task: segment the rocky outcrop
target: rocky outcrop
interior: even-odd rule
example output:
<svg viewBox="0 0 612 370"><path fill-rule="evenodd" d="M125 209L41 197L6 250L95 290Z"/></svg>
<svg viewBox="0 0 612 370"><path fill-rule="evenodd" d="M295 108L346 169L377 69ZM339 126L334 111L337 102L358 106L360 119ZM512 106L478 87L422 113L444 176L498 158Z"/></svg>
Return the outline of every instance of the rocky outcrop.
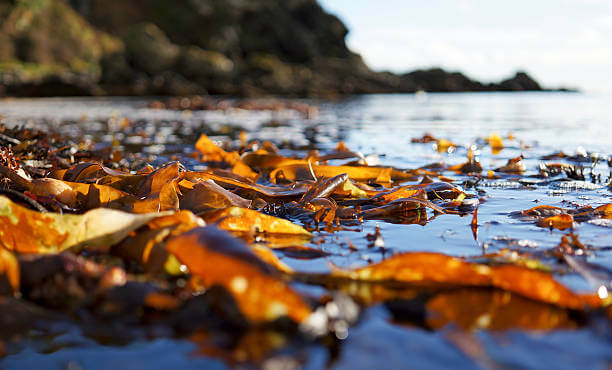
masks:
<svg viewBox="0 0 612 370"><path fill-rule="evenodd" d="M120 40L93 28L75 11L62 1L25 0L17 1L5 1L0 2L0 82L6 93L17 92L36 95L41 94L71 94L94 93L96 84L101 77L100 59L113 52L121 52L123 44Z"/></svg>
<svg viewBox="0 0 612 370"><path fill-rule="evenodd" d="M119 1L97 0L0 0L0 95L59 95L220 94L249 95L273 94L309 96L325 96L356 93L435 91L538 90L540 86L523 72L496 85L484 85L457 73L448 73L440 69L417 71L402 75L373 72L365 65L360 56L350 51L345 44L347 29L339 19L325 12L315 0L129 0Z"/></svg>
<svg viewBox="0 0 612 370"><path fill-rule="evenodd" d="M534 79L529 76L524 72L517 72L514 77L503 81L496 86L496 90L507 91L525 91L542 90L542 87Z"/></svg>
<svg viewBox="0 0 612 370"><path fill-rule="evenodd" d="M433 92L453 92L476 91L539 91L543 89L535 80L522 71L517 72L513 77L504 80L498 83L491 83L485 84L471 79L459 72L447 72L439 68L414 71L400 76L400 90L407 92L419 90Z"/></svg>

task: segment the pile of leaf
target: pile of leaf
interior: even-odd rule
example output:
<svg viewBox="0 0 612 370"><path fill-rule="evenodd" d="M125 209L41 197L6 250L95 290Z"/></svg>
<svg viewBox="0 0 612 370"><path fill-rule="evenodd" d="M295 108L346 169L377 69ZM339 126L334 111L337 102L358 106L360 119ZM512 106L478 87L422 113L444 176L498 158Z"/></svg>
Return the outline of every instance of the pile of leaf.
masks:
<svg viewBox="0 0 612 370"><path fill-rule="evenodd" d="M471 153L465 164L449 167L443 165L409 169L370 165L367 158L341 144L324 154L314 151L302 156L284 156L273 143L243 140L239 148L219 145L203 134L195 144L196 156L208 169L191 172L175 161L155 169L149 165L136 171L118 166L107 153L98 153L41 132L2 128L0 211L0 287L5 294L62 312L89 312L96 317L129 317L145 324L152 312L169 326L194 329L216 325L217 321L249 328L283 323L305 335L323 336L334 332L339 339L358 316L350 301L363 306L384 303L400 317L407 302L429 313L429 326L436 328L453 321L467 327L482 325L477 318L486 310L491 317L490 327L507 328L515 326L543 328L571 325L574 314L611 313L605 294L577 294L555 280L553 275L537 266L495 257L474 261L424 251L392 255L380 262L357 268L330 267L329 273L313 274L295 271L278 259L277 250L300 256L325 254L307 244L321 231L351 230L366 220L424 224L439 214L472 215L472 229L477 240L479 198L456 185L443 172L470 173L477 179L501 177L525 171L520 157L481 176L482 166ZM611 216L610 204L596 208L574 210L540 206L517 215L545 227L572 228L574 222ZM578 247L578 240L561 242L557 257L570 256L569 265L588 273L592 269L571 256ZM545 317L531 317L528 322L511 321L512 312L532 305L547 307ZM330 294L315 297L296 288L296 282L324 286ZM381 234L369 235L373 248L385 249ZM460 310L476 306L480 315Z"/></svg>

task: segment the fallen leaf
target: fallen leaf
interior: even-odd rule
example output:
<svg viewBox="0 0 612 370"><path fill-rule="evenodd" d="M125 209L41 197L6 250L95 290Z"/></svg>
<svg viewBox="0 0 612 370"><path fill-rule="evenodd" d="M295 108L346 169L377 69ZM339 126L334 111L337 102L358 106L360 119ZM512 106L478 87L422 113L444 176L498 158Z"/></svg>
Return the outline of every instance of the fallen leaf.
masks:
<svg viewBox="0 0 612 370"><path fill-rule="evenodd" d="M564 230L569 228L573 228L574 223L574 219L571 215L563 213L564 214L560 214L553 216L547 217L537 222L537 226L544 227L555 228L560 230Z"/></svg>
<svg viewBox="0 0 612 370"><path fill-rule="evenodd" d="M502 138L496 133L492 133L487 139L488 142L492 150L493 154L498 154L504 147Z"/></svg>
<svg viewBox="0 0 612 370"><path fill-rule="evenodd" d="M309 305L283 281L274 272L267 264L262 261L245 245L225 232L211 226L202 228L197 228L170 239L166 244L167 250L172 253L184 264L188 267L191 274L197 276L206 287L221 285L231 293L244 316L255 324L275 320L281 317L286 316L298 323L302 322L311 312Z"/></svg>
<svg viewBox="0 0 612 370"><path fill-rule="evenodd" d="M257 178L258 174L252 171L250 167L241 161L240 156L237 152L227 152L213 143L205 134L202 134L196 143L195 148L204 155L203 160L207 162L224 162L231 166L233 172L253 180Z"/></svg>
<svg viewBox="0 0 612 370"><path fill-rule="evenodd" d="M20 287L20 275L19 264L16 258L12 252L0 246L0 277L5 277L13 293L18 292Z"/></svg>
<svg viewBox="0 0 612 370"><path fill-rule="evenodd" d="M237 207L230 207L225 209L203 213L201 216L208 223L216 223L219 228L229 231L240 232L255 232L275 234L293 234L306 236L310 236L310 233L300 226L293 223L287 220L263 214L257 211L249 209Z"/></svg>
<svg viewBox="0 0 612 370"><path fill-rule="evenodd" d="M612 219L612 203L610 203L597 207L594 212L599 215L603 218L608 219Z"/></svg>
<svg viewBox="0 0 612 370"><path fill-rule="evenodd" d="M474 210L473 217L471 224L471 228L474 240L478 243L478 226L479 228L477 213L478 213L478 209L477 208Z"/></svg>
<svg viewBox="0 0 612 370"><path fill-rule="evenodd" d="M250 167L255 169L268 170L275 168L289 165L300 164L307 165L307 161L303 159L291 158L285 157L277 154L261 153L249 152L251 153L245 153L241 158L242 162Z"/></svg>
<svg viewBox="0 0 612 370"><path fill-rule="evenodd" d="M276 256L272 250L267 247L257 244L253 244L255 245L250 246L251 250L263 261L269 265L284 273L289 274L293 274L294 270L284 263Z"/></svg>
<svg viewBox="0 0 612 370"><path fill-rule="evenodd" d="M412 172L404 172L390 168L378 167L356 166L342 166L314 165L295 164L279 167L270 172L270 177L273 182L278 183L285 181L308 180L313 179L312 172L317 178L331 178L346 173L350 179L357 181L365 181L376 180L380 182L384 182L410 180L414 180L418 175Z"/></svg>
<svg viewBox="0 0 612 370"><path fill-rule="evenodd" d="M381 217L385 217L394 214L403 214L407 212L415 212L423 210L427 207L432 209L435 211L443 214L447 212L441 207L427 200L421 199L414 196L410 198L403 198L397 199L387 204L377 207L364 210L358 214L359 217L363 217L369 219L375 219Z"/></svg>
<svg viewBox="0 0 612 370"><path fill-rule="evenodd" d="M411 141L413 143L429 143L437 140L434 136L429 133L425 133L422 137L418 138L412 138Z"/></svg>
<svg viewBox="0 0 612 370"><path fill-rule="evenodd" d="M494 170L498 172L513 173L521 173L525 172L526 168L526 167L523 162L523 157L521 154L521 156L513 158L509 160L508 160L507 164L503 166L496 169Z"/></svg>
<svg viewBox="0 0 612 370"><path fill-rule="evenodd" d="M545 217L556 216L567 211L562 208L553 206L545 205L540 205L520 212L522 215L534 217Z"/></svg>
<svg viewBox="0 0 612 370"><path fill-rule="evenodd" d="M575 294L561 284L554 280L553 276L547 273L523 267L510 265L492 266L467 262L457 258L441 254L425 252L414 252L396 255L379 263L364 267L350 270L334 269L331 276L374 282L403 283L430 283L493 287L516 293L530 299L568 308L581 310L587 307L597 307L601 305L601 300L596 296Z"/></svg>
<svg viewBox="0 0 612 370"><path fill-rule="evenodd" d="M439 152L446 152L449 148L454 147L456 147L457 146L450 141L446 139L440 139L436 141L436 150Z"/></svg>
<svg viewBox="0 0 612 370"><path fill-rule="evenodd" d="M394 190L388 191L378 194L369 200L376 202L380 200L387 202L392 202L392 201L404 198L411 198L422 194L421 199L427 199L426 191L422 187L418 186L403 186Z"/></svg>
<svg viewBox="0 0 612 370"><path fill-rule="evenodd" d="M184 194L180 199L180 208L192 211L197 214L214 209L226 208L232 206L236 206L246 208L250 206L252 201L243 198L223 188L215 183L214 180L207 180L196 183L191 183L187 185L184 180L181 184L184 190ZM189 190L188 186L192 187Z"/></svg>
<svg viewBox="0 0 612 370"><path fill-rule="evenodd" d="M140 264L147 272L154 273L158 273L164 271L172 275L176 275L181 274L180 267L165 248L165 242L169 237L179 235L194 228L204 226L205 222L188 210L183 210L170 215L159 217L148 222L145 226L147 229L141 228L138 233L129 236L111 248L111 254L118 256L126 260Z"/></svg>
<svg viewBox="0 0 612 370"><path fill-rule="evenodd" d="M454 171L461 173L478 173L482 172L483 169L479 161L473 160L468 160L467 162L453 166L447 168L449 169L447 170Z"/></svg>
<svg viewBox="0 0 612 370"><path fill-rule="evenodd" d="M27 190L35 196L44 197L53 197L58 201L72 208L76 207L76 195L72 188L63 182L53 178L42 178L31 180L24 177L12 169L5 166L0 165L0 173L10 179L16 185L24 190Z"/></svg>
<svg viewBox="0 0 612 370"><path fill-rule="evenodd" d="M346 174L341 174L331 178L325 179L320 179L305 193L300 200L299 203L303 204L307 203L316 198L326 198L332 194L337 188L346 183L348 179L348 175Z"/></svg>
<svg viewBox="0 0 612 370"><path fill-rule="evenodd" d="M117 177L124 177L134 178L134 176L120 171L114 170L94 162L82 162L74 165L64 171L58 171L52 172L52 177L62 180L72 182L82 182L82 183L94 181L106 176ZM141 179L144 177L140 176L137 178Z"/></svg>
<svg viewBox="0 0 612 370"><path fill-rule="evenodd" d="M233 189L241 189L246 192L255 193L264 198L269 199L287 198L292 199L301 197L308 189L310 185L304 184L296 184L292 187L280 186L267 186L254 183L247 179L240 179L218 170L210 170L203 172L188 172L184 174L184 179L188 180L194 183L207 180L213 180L222 187Z"/></svg>
<svg viewBox="0 0 612 370"><path fill-rule="evenodd" d="M159 194L168 184L180 178L180 166L178 162L173 162L163 166L147 175L144 180L138 191L135 195L139 197L146 197L155 194Z"/></svg>
<svg viewBox="0 0 612 370"><path fill-rule="evenodd" d="M41 213L27 209L16 204L4 196L0 196L0 244L9 250L21 253L57 253L70 248L85 246L99 246L115 244L125 238L129 233L150 221L156 218L167 215L167 213L160 213L136 215L114 210L101 208L92 210L82 215L65 215L53 213Z"/></svg>

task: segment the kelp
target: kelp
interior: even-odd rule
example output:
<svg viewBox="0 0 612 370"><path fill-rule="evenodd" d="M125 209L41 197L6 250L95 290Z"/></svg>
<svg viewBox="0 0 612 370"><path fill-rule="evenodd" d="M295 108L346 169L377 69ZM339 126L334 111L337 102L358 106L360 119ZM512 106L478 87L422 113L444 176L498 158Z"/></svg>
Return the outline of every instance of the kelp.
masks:
<svg viewBox="0 0 612 370"><path fill-rule="evenodd" d="M343 174L347 174L350 179L367 182L372 181L380 183L386 183L410 180L414 180L420 175L425 173L415 170L406 172L394 169L390 167L347 166L338 166L307 164L293 164L275 168L269 175L271 180L275 183L281 183L289 181L310 180L315 180L322 177L329 178Z"/></svg>
<svg viewBox="0 0 612 370"><path fill-rule="evenodd" d="M250 140L241 132L239 145L214 141L201 132L188 160L132 166L117 148L99 152L79 149L40 151L41 168L26 167L20 156L0 160L1 188L0 205L0 292L83 316L139 322L162 328L181 328L198 345L199 351L240 365L240 357L259 361L271 351L285 347L290 336L301 344L330 335L340 342L354 321L343 319L339 297L365 308L380 304L395 323L421 326L428 329L547 330L578 327L597 314L609 315L610 271L587 260L602 249L580 242L576 233L583 222L611 219L612 204L579 204L562 201L557 205L541 205L525 210L504 209L498 213L548 229L571 230L555 247L533 249L513 239L501 248L485 238L496 221L478 212L489 199L490 178L530 186L554 186L561 180L587 174L567 165L548 164L531 173L522 154L500 168L483 168L479 158L481 148L487 144L496 156L511 151L497 133L465 145L429 134L412 141L432 144L439 153L467 153L467 161L453 166L438 162L411 170L375 164L375 158L349 149L344 143L326 148ZM463 258L427 251L431 246L409 243L410 252L398 253L397 235L387 239L385 223L423 225L425 233L438 218L455 221L475 239L474 254ZM556 279L560 272L580 275L593 286L591 294L575 293ZM220 351L215 334L225 325L247 331L243 339ZM337 267L342 261L368 263L361 268ZM451 238L461 230L445 230L440 239ZM272 329L282 339L260 334ZM20 152L22 157L31 159L33 154ZM560 233L546 230L542 235Z"/></svg>
<svg viewBox="0 0 612 370"><path fill-rule="evenodd" d="M518 266L507 265L497 266L490 266L462 261L457 258L435 253L423 252L399 254L377 264L351 270L339 269L334 269L332 276L371 282L402 283L421 283L452 284L468 286L496 287L538 301L572 309L582 309L601 306L602 302L596 296L588 295L577 295L555 280L550 274Z"/></svg>
<svg viewBox="0 0 612 370"><path fill-rule="evenodd" d="M611 204L606 204L594 208L590 206L571 209L546 205L542 205L518 212L512 212L511 215L515 217L524 218L536 221L536 224L541 227L555 228L561 230L573 228L576 222L582 222L600 218L605 219L610 219Z"/></svg>
<svg viewBox="0 0 612 370"><path fill-rule="evenodd" d="M230 207L224 209L205 213L200 216L209 223L216 223L219 228L229 231L262 233L296 235L308 236L311 234L302 227L287 220L263 214L254 210L237 207Z"/></svg>
<svg viewBox="0 0 612 370"><path fill-rule="evenodd" d="M89 211L82 215L43 213L32 211L14 203L4 196L0 196L0 245L8 250L23 253L57 253L72 248L111 245L116 243L124 238L134 230L154 219L168 214L162 213L154 213L138 215L108 209L100 208Z"/></svg>
<svg viewBox="0 0 612 370"><path fill-rule="evenodd" d="M180 261L187 266L192 274L200 279L205 286L210 287L217 284L221 285L232 294L245 317L255 323L274 320L283 316L287 316L299 323L305 319L310 313L309 305L272 271L270 267L249 250L247 246L214 227L205 227L195 229L170 239L166 244L167 250L177 256Z"/></svg>
<svg viewBox="0 0 612 370"><path fill-rule="evenodd" d="M18 261L12 252L4 248L0 248L0 279L6 279L11 293L18 292L20 287L20 274ZM0 283L0 292L6 292L3 288L2 283Z"/></svg>

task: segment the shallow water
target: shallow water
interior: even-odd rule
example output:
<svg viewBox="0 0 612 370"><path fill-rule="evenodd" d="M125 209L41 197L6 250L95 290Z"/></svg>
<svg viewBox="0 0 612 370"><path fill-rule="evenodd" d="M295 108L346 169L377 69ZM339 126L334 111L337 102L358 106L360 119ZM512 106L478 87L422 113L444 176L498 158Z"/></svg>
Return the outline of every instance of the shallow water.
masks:
<svg viewBox="0 0 612 370"><path fill-rule="evenodd" d="M316 101L321 109L317 118L305 119L296 112L207 111L195 112L147 109L147 99L41 99L0 101L0 113L8 125L42 126L105 146L118 142L128 151L143 153L136 160L158 164L177 158L191 170L202 166L188 156L201 131L215 138L237 140L238 126L246 129L249 138L267 140L306 152L310 148L331 149L340 141L365 155L378 154L381 164L413 169L433 162L464 163L469 146L476 144L484 170L503 166L508 159L524 154L527 171L522 178L537 174L539 163L563 160L542 161L540 157L558 151L601 158L592 171L602 176L605 182L590 190L561 187L559 182L526 187L510 178L483 181L467 192L480 195L478 241L474 240L470 226L471 216L440 215L430 218L425 225L367 221L353 231L319 232L313 243L332 255L325 258L302 260L280 255L283 261L299 271L324 272L330 261L341 266L363 265L400 251L432 251L473 258L504 249L537 252L556 246L567 231L551 230L508 216L512 212L543 204L566 207L571 203L596 206L612 202L612 193L605 183L612 169L608 162L612 153L612 96L568 93L469 93L461 94L393 95L360 96L334 102ZM285 338L258 357L235 363L192 338L176 338L156 328L137 329L124 344L88 337L86 329L65 318L58 325L35 328L18 336L5 335L3 368L70 368L110 368L117 364L131 368L186 368L243 365L263 366L359 368L505 367L606 368L612 361L612 330L605 318L567 317L548 306L513 297L512 310L526 313L512 315L490 309L508 297L492 292L469 291L462 295L438 294L434 300L460 312L437 321L421 312L405 315L401 300L367 307L359 323L349 329L348 337L332 346L317 343L295 343ZM575 227L581 242L592 247L588 261L612 270L612 227L584 222ZM455 151L439 153L430 145L410 142L428 132L457 144ZM494 155L481 139L493 133L515 136L500 153ZM592 292L594 288L576 274L564 274L558 279L576 291ZM386 249L369 248L365 236L379 225ZM315 295L321 294L320 288L300 284L297 288ZM557 320L554 329L546 329L544 316ZM129 127L120 127L121 116L133 122ZM349 253L346 249L348 240L359 250ZM463 175L448 174L460 183L466 179Z"/></svg>

